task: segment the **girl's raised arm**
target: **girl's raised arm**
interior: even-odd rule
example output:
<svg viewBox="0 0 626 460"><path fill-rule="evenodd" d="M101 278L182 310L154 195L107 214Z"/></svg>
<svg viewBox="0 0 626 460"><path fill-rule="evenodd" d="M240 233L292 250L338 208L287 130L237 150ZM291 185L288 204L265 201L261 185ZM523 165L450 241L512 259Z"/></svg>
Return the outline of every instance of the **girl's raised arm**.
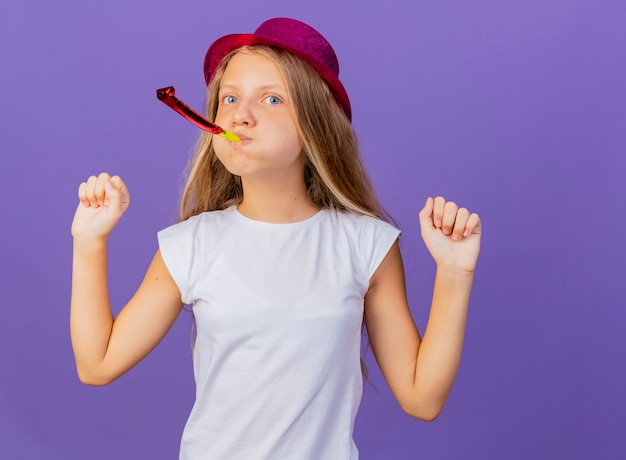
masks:
<svg viewBox="0 0 626 460"><path fill-rule="evenodd" d="M479 251L481 230L479 216L439 197L434 200L430 197L420 213L422 236L437 266L432 302L428 323L422 340L412 319L407 300L403 266L398 243L393 246L372 277L365 301L365 318L369 339L376 359L389 386L402 408L412 416L425 420L434 420L441 412L453 383L459 366L463 344L468 305L475 267Z"/></svg>
<svg viewBox="0 0 626 460"><path fill-rule="evenodd" d="M71 338L79 377L83 383L94 385L104 385L116 379L135 365L157 345L171 327L182 307L179 290L157 251L143 281L136 293L115 319L112 314L109 300L107 270L107 238L131 202L129 193L121 178L103 173L91 177L79 187L79 203L72 225L74 243L70 321Z"/></svg>

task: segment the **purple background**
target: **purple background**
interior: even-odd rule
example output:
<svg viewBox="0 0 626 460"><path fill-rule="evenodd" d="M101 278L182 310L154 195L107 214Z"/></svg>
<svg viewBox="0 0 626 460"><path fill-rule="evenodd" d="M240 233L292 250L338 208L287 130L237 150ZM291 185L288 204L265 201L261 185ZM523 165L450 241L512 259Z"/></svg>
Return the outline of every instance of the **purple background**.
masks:
<svg viewBox="0 0 626 460"><path fill-rule="evenodd" d="M442 194L480 212L484 223L484 241L472 298L464 356L458 378L442 416L430 425L402 414L369 356L373 387L367 387L355 434L363 459L618 459L626 450L626 398L624 280L626 109L626 4L622 1L391 1L367 7L367 2L327 0L303 3L285 0L228 2L160 1L62 2L3 0L0 16L0 220L0 457L14 459L174 459L194 393L189 339L190 315L184 312L162 344L135 369L108 387L92 388L80 384L75 373L68 328L71 258L70 223L75 209L77 184L89 175L104 170L123 175L131 190L133 205L112 236L110 264L113 303L119 308L135 290L156 247L155 231L175 222L182 172L198 130L155 99L155 88L174 84L181 99L200 110L205 89L201 65L207 45L225 33L252 32L261 21L272 16L295 16L314 25L331 41L340 58L342 79L350 95L365 159L384 204L401 225L410 299L421 331L426 321L434 267L420 240L416 215L427 195Z"/></svg>

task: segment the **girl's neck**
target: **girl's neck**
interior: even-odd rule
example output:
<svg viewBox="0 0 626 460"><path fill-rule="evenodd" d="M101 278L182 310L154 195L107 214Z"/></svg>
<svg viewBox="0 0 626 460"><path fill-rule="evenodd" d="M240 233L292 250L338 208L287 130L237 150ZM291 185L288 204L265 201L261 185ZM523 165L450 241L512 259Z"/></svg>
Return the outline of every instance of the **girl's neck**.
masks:
<svg viewBox="0 0 626 460"><path fill-rule="evenodd" d="M319 211L319 207L312 203L303 184L299 187L269 186L242 181L243 191L243 200L238 206L238 211L243 215L251 219L271 223L289 223L303 221L313 216Z"/></svg>

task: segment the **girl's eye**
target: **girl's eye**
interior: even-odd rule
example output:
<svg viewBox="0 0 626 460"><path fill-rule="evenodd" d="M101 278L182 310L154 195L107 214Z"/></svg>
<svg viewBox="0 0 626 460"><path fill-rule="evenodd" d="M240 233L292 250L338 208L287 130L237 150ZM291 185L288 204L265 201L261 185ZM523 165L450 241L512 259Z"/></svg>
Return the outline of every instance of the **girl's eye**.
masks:
<svg viewBox="0 0 626 460"><path fill-rule="evenodd" d="M278 105L282 103L281 99L276 96L269 96L264 100L267 102L271 105Z"/></svg>
<svg viewBox="0 0 626 460"><path fill-rule="evenodd" d="M229 95L224 97L223 98L223 102L226 104L233 104L237 102L237 98L235 96Z"/></svg>

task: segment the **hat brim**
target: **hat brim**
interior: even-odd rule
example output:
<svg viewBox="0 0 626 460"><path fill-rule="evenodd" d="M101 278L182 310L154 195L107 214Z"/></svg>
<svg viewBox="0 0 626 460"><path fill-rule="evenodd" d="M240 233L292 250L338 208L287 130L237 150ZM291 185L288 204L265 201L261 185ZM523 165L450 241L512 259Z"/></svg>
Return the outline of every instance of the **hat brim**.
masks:
<svg viewBox="0 0 626 460"><path fill-rule="evenodd" d="M218 39L211 45L206 54L204 64L204 74L207 85L209 84L217 68L225 57L232 51L243 46L260 45L272 46L286 50L299 57L312 66L328 84L336 100L351 121L351 107L348 95L343 85L335 73L323 64L298 50L272 40L252 34L229 34Z"/></svg>

